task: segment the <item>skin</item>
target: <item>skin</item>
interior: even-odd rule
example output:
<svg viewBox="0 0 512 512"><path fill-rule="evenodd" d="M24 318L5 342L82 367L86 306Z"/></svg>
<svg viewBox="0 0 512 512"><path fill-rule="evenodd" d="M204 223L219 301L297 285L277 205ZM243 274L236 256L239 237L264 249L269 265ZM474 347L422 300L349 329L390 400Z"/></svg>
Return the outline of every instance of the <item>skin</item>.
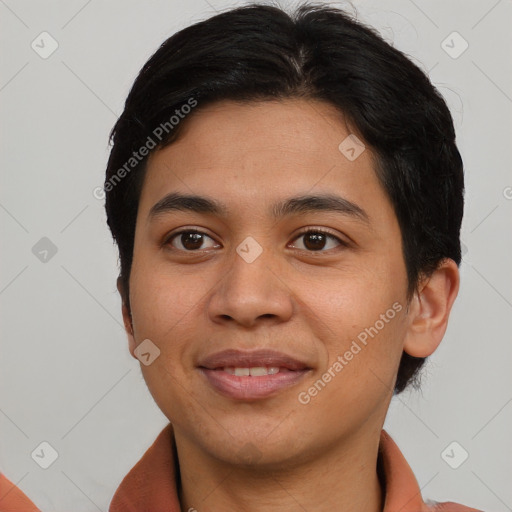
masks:
<svg viewBox="0 0 512 512"><path fill-rule="evenodd" d="M123 304L123 315L133 358L136 346L148 337L162 353L150 366L140 366L154 400L174 426L182 480L182 510L301 511L343 510L377 512L384 506L376 469L379 438L391 397L402 351L417 357L429 356L441 342L459 285L457 265L446 259L429 279L423 280L407 308L407 281L400 230L394 211L374 172L373 156L369 146L354 162L346 158L337 147L352 131L334 106L321 102L303 99L240 104L226 100L193 112L176 142L151 154L139 204L130 287L131 314ZM201 357L229 348L275 348L306 362L312 369L299 383L263 400L241 402L222 396L211 387L195 367ZM368 221L335 211L313 211L276 219L269 212L273 204L297 195L334 193L358 205L368 215ZM397 302L403 307L306 406L298 401L298 394L314 385L365 328L370 327ZM169 192L198 195L221 201L229 212L224 216L186 211L171 211L150 219L149 210ZM206 233L201 248L187 251L180 236L169 237L187 227ZM309 238L300 234L302 228L327 230L338 239L328 237L322 250L310 250ZM247 263L235 250L248 235L263 248L257 260ZM248 463L243 456L254 455Z"/></svg>

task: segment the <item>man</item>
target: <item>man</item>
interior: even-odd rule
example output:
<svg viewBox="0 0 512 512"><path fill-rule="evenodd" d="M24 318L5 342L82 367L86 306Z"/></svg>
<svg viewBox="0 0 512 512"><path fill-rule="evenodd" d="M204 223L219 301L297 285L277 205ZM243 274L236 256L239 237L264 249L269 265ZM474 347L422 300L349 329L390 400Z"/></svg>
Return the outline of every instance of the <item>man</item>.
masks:
<svg viewBox="0 0 512 512"><path fill-rule="evenodd" d="M417 67L373 32L337 9L301 6L292 16L275 7L252 5L227 12L183 30L166 41L144 66L136 80L112 134L113 144L105 182L107 221L119 248L121 268L118 284L130 352L138 360L151 395L170 422L116 490L109 511L295 511L351 510L355 512L472 511L461 505L423 500L417 481L395 443L382 428L392 396L414 383L423 362L441 343L459 286L460 226L463 210L463 169L450 114L443 99Z"/></svg>

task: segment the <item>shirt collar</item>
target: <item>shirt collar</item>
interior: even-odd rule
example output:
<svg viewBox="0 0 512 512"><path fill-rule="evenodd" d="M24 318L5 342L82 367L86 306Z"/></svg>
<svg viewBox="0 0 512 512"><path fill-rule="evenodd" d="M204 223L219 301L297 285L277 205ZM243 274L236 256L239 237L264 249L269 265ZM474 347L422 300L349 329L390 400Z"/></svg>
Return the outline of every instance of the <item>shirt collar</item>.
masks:
<svg viewBox="0 0 512 512"><path fill-rule="evenodd" d="M181 512L177 489L177 481L179 471L172 424L168 424L161 432L137 463L124 478L113 496L109 508L109 512L161 512ZM378 464L378 472L383 483L384 499L383 512L427 512L431 510L422 499L420 488L410 467L398 447L386 431L382 429L380 437Z"/></svg>

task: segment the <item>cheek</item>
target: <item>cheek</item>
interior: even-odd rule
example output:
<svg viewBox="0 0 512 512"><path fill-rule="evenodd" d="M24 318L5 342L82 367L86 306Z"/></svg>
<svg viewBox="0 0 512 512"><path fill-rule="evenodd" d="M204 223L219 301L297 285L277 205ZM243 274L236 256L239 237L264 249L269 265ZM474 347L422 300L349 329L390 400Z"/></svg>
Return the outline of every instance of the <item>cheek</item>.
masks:
<svg viewBox="0 0 512 512"><path fill-rule="evenodd" d="M331 400L349 403L354 400L354 404L366 394L380 396L392 386L401 355L406 326L405 317L405 292L406 286L405 269L395 268L392 263L374 261L372 266L362 266L355 271L341 273L335 278L316 283L317 287L307 286L301 290L305 305L304 310L310 311L310 318L315 326L315 336L325 348L327 355L319 369L329 383L329 387L335 394L327 398L326 405Z"/></svg>
<svg viewBox="0 0 512 512"><path fill-rule="evenodd" d="M149 391L157 405L170 420L179 423L184 420L184 412L191 401L198 400L193 395L193 387L187 384L191 378L187 363L189 359L190 340L197 336L197 322L192 319L197 313L197 304L205 293L197 287L176 276L171 276L156 265L144 265L134 260L130 280L130 297L135 339L137 344L148 338L158 347L159 354L150 365L139 365Z"/></svg>
<svg viewBox="0 0 512 512"><path fill-rule="evenodd" d="M405 321L402 309L397 315L392 303L383 309L368 308L363 314L357 316L357 310L352 316L355 320L346 324L340 321L335 335L330 339L328 349L329 354L328 363L319 372L316 379L309 383L309 388L301 389L302 394L297 397L299 402L306 408L308 418L328 417L330 421L325 427L325 437L335 436L340 429L363 424L372 416L378 417L384 415L392 396L395 380L402 351L402 342L405 330ZM388 323L379 317L382 311ZM305 420L308 424L308 428L313 428L309 420ZM400 307L397 302L394 307Z"/></svg>
<svg viewBox="0 0 512 512"><path fill-rule="evenodd" d="M307 307L320 322L324 322L331 330L333 334L345 333L344 338L355 335L366 327L370 327L396 302L402 303L406 287L405 272L399 269L395 270L385 262L379 263L375 257L369 265L359 265L330 274L328 278L313 279L309 276L306 281L296 282L297 289L300 289L300 296ZM394 309L388 316L394 315Z"/></svg>
<svg viewBox="0 0 512 512"><path fill-rule="evenodd" d="M139 258L140 263L134 259L134 263L130 278L130 301L136 338L138 341L147 338L164 341L168 344L172 337L173 331L178 331L186 326L205 293L204 285L196 279L186 279L182 275L172 274L163 266L156 263L152 264L150 259Z"/></svg>

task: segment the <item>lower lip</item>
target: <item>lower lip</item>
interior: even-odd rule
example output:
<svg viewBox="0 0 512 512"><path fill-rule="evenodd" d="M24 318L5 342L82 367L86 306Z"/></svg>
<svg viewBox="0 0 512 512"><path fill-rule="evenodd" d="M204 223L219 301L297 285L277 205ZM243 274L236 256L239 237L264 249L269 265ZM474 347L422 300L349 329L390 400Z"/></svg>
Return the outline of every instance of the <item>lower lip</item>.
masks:
<svg viewBox="0 0 512 512"><path fill-rule="evenodd" d="M211 386L221 394L229 398L240 400L254 400L266 398L272 396L285 389L294 385L302 379L310 370L301 370L297 371L283 370L276 374L253 377L251 376L236 376L228 373L222 370L213 370L204 368L200 368L201 373L205 376Z"/></svg>

